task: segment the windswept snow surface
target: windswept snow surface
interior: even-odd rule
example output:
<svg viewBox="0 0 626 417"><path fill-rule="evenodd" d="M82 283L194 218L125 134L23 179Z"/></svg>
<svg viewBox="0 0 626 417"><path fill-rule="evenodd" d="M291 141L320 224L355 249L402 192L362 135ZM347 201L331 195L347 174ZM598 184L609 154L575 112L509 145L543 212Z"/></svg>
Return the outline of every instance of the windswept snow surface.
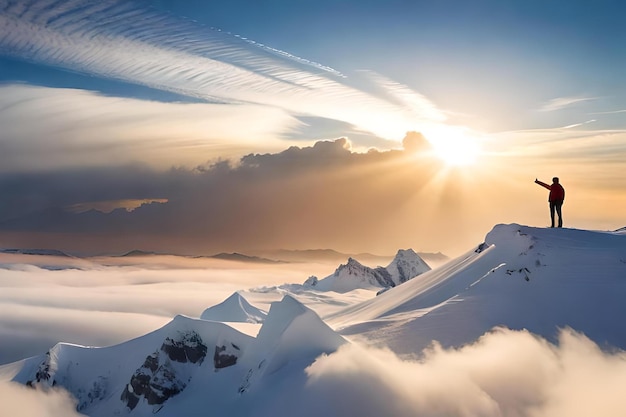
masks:
<svg viewBox="0 0 626 417"><path fill-rule="evenodd" d="M570 328L583 333L602 346L607 345L626 349L626 331L622 325L626 313L626 236L620 233L577 230L573 229L543 229L511 224L496 226L479 246L439 268L426 273L375 298L326 317L327 322L346 336L353 336L369 344L384 345L401 354L415 354L436 340L444 346L458 346L472 342L495 326L502 326L511 329L526 329L551 341L556 341L559 328Z"/></svg>

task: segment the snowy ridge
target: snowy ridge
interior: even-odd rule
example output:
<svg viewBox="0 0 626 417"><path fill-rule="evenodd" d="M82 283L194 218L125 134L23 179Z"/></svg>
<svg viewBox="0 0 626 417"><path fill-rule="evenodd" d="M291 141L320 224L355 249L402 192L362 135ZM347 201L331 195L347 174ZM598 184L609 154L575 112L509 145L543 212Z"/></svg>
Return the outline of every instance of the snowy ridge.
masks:
<svg viewBox="0 0 626 417"><path fill-rule="evenodd" d="M164 327L146 335L112 347L96 348L59 343L44 355L27 359L13 380L34 387L62 386L78 399L77 409L90 415L92 409L103 409L107 411L97 415L110 415L124 409L132 410L137 409L138 413L151 413L165 402L185 389L202 369L219 369L224 360L234 360L223 356L224 347L237 346L238 351L245 350L253 339L221 323L198 320L178 315Z"/></svg>
<svg viewBox="0 0 626 417"><path fill-rule="evenodd" d="M626 316L626 306L621 302L626 296L626 236L615 232L596 232L571 229L541 229L512 224L496 226L486 237L485 241L465 254L437 269L421 275L419 280L412 280L373 299L351 307L325 318L331 325L345 335L367 333L374 343L378 340L400 353L418 352L436 339L445 346L459 346L473 341L495 326L504 326L511 329L525 329L554 341L559 328L570 327L586 335L598 343L626 348L626 333L614 331L614 318ZM385 330L392 322L395 332L391 335Z"/></svg>
<svg viewBox="0 0 626 417"><path fill-rule="evenodd" d="M363 265L353 258L349 258L347 263L339 266L333 274L321 280L311 277L305 282L305 286L309 286L321 291L333 291L343 293L347 292L360 288L387 288L394 287L407 281L431 269L423 260L420 256L411 249L406 250L399 250L392 262L386 267L371 268Z"/></svg>
<svg viewBox="0 0 626 417"><path fill-rule="evenodd" d="M262 323L268 314L264 311L253 306L239 293L235 292L228 298L219 304L208 308L201 314L200 319L207 320L225 322L235 322Z"/></svg>
<svg viewBox="0 0 626 417"><path fill-rule="evenodd" d="M222 323L179 316L159 330L116 346L104 348L95 348L59 343L45 354L12 364L0 373L6 376L8 370L13 372L12 380L26 385L43 389L54 386L62 386L78 400L77 410L92 416L131 415L148 416L158 412L164 415L178 415L174 405L171 414L165 412L170 403L199 401L206 407L206 395L196 395L211 386L214 390L209 396L209 402L220 403L222 407L236 407L240 396L253 390L257 385L266 386L265 378L281 380L281 370L295 366L300 372L321 354L333 352L346 341L324 323L315 313L287 295L282 301L273 303L265 323L256 339L241 333Z"/></svg>
<svg viewBox="0 0 626 417"><path fill-rule="evenodd" d="M272 303L267 319L263 325L256 339L255 349L250 351L242 360L250 369L243 384L239 387L239 392L243 393L249 391L255 382L267 374L271 379L273 374L293 361L304 360L307 365L315 358L324 353L332 353L346 342L344 338L335 332L311 310L290 296L285 296L281 302Z"/></svg>

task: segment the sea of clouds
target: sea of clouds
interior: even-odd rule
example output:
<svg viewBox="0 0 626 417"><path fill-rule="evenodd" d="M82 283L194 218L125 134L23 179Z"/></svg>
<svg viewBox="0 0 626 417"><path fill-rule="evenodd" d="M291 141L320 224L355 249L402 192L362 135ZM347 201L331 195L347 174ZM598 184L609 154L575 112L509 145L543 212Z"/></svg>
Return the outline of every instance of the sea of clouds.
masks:
<svg viewBox="0 0 626 417"><path fill-rule="evenodd" d="M218 304L237 291L264 285L277 285L293 282L303 282L312 272L324 276L332 271L333 266L317 264L282 264L268 265L168 256L101 258L91 260L46 256L12 255L0 254L0 365L43 353L60 341L90 346L109 346L143 335L163 326L178 314L196 318L208 307ZM265 304L260 304L260 308L268 309L270 300Z"/></svg>
<svg viewBox="0 0 626 417"><path fill-rule="evenodd" d="M566 328L555 345L529 332L495 329L471 344L457 348L445 349L436 345L411 357L400 357L389 350L369 347L354 343L343 346L337 352L319 357L291 384L261 387L258 393L266 400L258 402L251 398L234 409L257 416L291 415L306 416L384 416L579 417L623 417L626 413L626 398L622 395L626 380L626 351L601 348L582 334ZM260 285L303 281L312 265L249 265L201 260L182 261L169 257L156 257L138 266L128 259L88 264L83 260L62 260L40 257L40 266L17 262L18 256L0 261L0 363L4 364L44 352L60 341L100 346L110 345L142 335L164 325L177 313L198 317L206 307L219 303L235 291ZM59 389L41 392L3 381L0 385L0 416L73 416L75 404L70 395Z"/></svg>
<svg viewBox="0 0 626 417"><path fill-rule="evenodd" d="M622 351L605 352L583 335L570 330L562 331L559 343L555 345L524 331L496 329L474 343L457 349L444 349L434 346L419 360L401 359L392 352L350 344L329 355L320 357L306 369L306 383L292 385L287 392L270 387L264 388L265 401L249 403L246 411L258 416L418 416L441 417L462 416L501 417L586 417L591 416L618 417L626 415L626 398L622 395L626 381L626 353ZM10 416L78 416L73 410L73 400L60 389L44 393L4 382L0 387L0 414Z"/></svg>

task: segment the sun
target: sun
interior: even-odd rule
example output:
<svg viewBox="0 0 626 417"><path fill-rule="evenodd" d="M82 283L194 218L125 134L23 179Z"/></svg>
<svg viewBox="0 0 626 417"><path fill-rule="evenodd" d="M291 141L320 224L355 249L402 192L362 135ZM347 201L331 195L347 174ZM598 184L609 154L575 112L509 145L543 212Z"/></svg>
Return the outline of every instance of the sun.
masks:
<svg viewBox="0 0 626 417"><path fill-rule="evenodd" d="M435 156L442 160L447 166L454 167L462 167L474 165L477 161L480 154L480 147L478 141L474 138L468 135L455 132L440 135L432 139L431 142Z"/></svg>

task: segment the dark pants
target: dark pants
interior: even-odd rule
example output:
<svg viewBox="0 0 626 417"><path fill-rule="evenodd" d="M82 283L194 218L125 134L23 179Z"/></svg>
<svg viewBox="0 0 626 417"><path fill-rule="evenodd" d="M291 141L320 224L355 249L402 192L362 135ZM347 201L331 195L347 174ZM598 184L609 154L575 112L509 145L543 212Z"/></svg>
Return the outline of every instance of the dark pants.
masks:
<svg viewBox="0 0 626 417"><path fill-rule="evenodd" d="M552 228L555 227L555 210L558 216L558 227L562 227L562 210L563 200L556 200L554 201L550 201L551 225Z"/></svg>

